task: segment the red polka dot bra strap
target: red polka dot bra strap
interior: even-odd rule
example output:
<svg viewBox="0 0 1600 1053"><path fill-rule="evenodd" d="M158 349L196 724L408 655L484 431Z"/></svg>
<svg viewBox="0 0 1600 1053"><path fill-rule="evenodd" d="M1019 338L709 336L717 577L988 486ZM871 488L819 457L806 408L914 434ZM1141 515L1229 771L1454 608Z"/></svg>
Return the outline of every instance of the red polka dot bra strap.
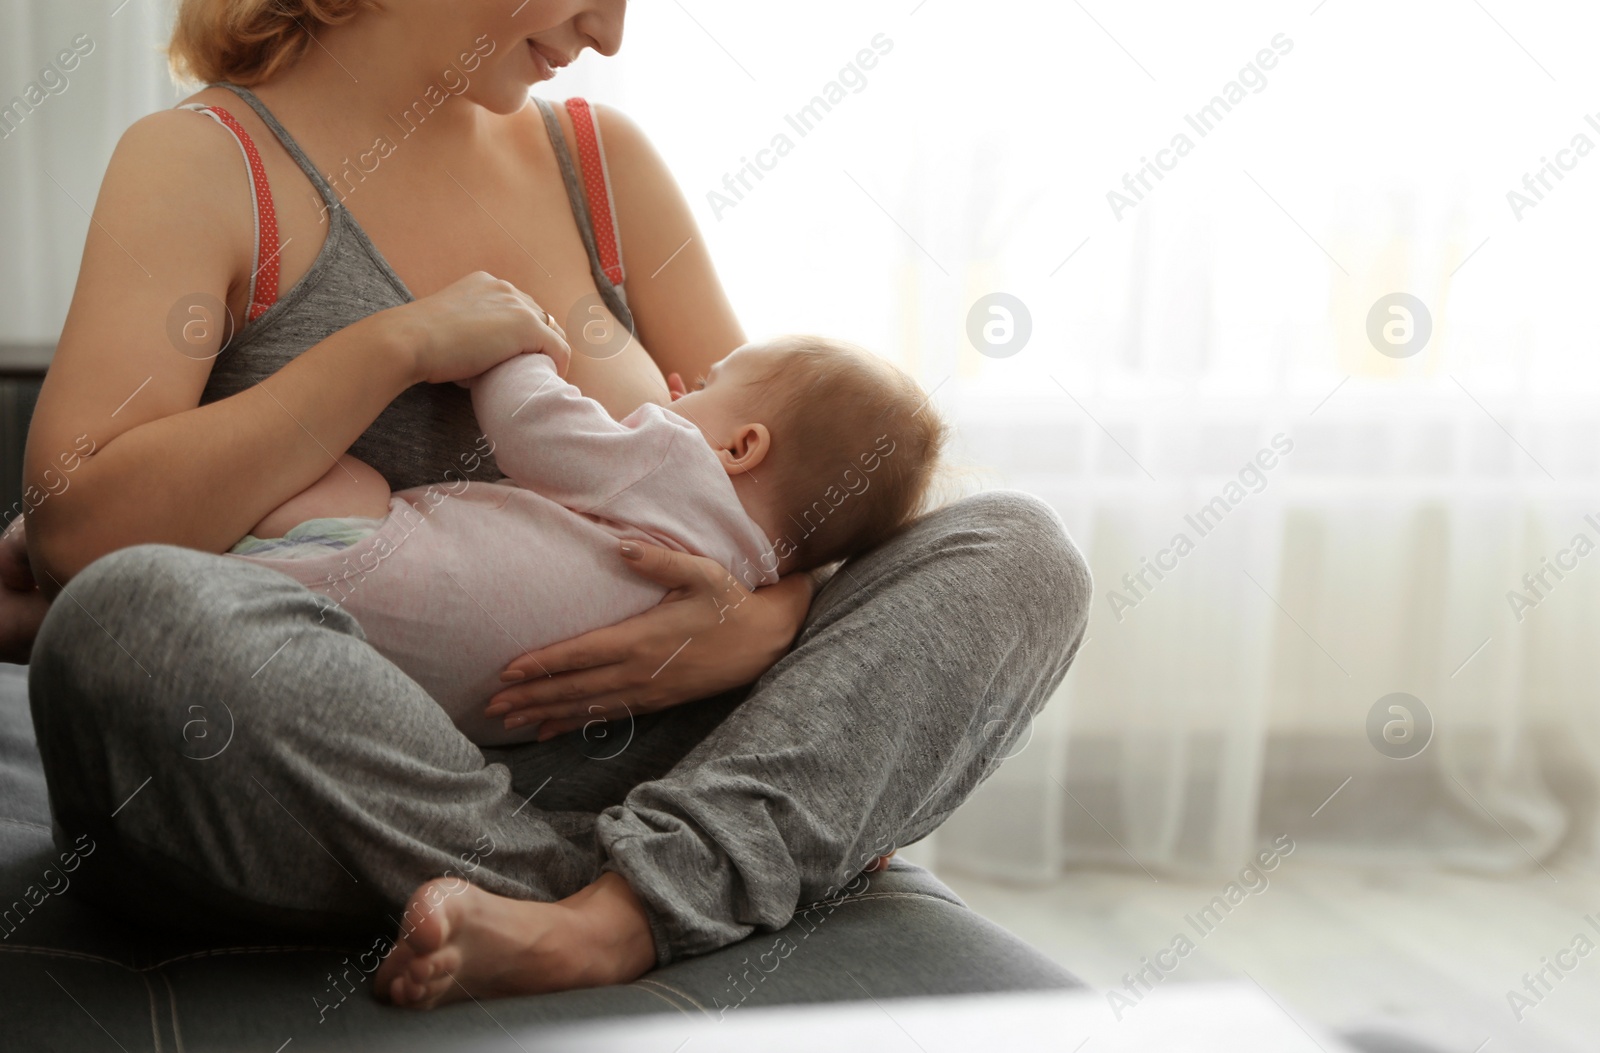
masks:
<svg viewBox="0 0 1600 1053"><path fill-rule="evenodd" d="M249 292L248 321L254 321L271 308L278 298L280 275L280 250L279 233L273 201L260 155L251 137L231 113L220 107L193 104L183 108L206 114L231 133L239 144L251 176L256 248Z"/></svg>
<svg viewBox="0 0 1600 1053"><path fill-rule="evenodd" d="M570 98L565 105L574 127L577 151L593 234L602 270L613 285L622 286L625 278L621 253L620 238L608 171L596 112L584 98Z"/></svg>

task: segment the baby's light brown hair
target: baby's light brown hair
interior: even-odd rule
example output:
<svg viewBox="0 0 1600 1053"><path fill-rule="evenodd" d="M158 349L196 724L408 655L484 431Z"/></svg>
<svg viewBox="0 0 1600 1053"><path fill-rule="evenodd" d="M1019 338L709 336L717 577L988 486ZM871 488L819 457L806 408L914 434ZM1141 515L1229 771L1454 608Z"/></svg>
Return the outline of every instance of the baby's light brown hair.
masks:
<svg viewBox="0 0 1600 1053"><path fill-rule="evenodd" d="M924 392L909 375L858 347L818 336L791 336L765 342L763 348L776 353L774 365L755 384L772 436L772 448L760 473L780 491L778 506L787 512L787 528L773 541L784 572L809 570L875 549L917 518L928 500L948 430Z"/></svg>

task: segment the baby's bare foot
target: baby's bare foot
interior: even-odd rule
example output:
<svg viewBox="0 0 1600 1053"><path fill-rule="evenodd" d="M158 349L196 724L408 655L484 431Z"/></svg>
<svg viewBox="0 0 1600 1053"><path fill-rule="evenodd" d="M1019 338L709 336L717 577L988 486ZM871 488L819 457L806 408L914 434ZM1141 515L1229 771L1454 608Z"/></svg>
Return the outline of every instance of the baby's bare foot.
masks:
<svg viewBox="0 0 1600 1053"><path fill-rule="evenodd" d="M420 887L408 903L399 940L374 977L376 995L397 1005L427 1008L472 997L478 999L548 992L632 981L654 965L657 955L642 905L623 877L609 872L582 891L557 903L520 901L498 896L457 880L435 880Z"/></svg>

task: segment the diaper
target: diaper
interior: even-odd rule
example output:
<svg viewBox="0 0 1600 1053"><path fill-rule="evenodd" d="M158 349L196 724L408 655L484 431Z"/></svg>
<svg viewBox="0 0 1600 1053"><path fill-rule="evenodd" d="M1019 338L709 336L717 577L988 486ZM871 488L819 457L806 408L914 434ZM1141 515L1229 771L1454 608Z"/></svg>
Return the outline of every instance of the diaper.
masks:
<svg viewBox="0 0 1600 1053"><path fill-rule="evenodd" d="M247 535L230 549L231 553L266 559L309 559L347 548L372 534L385 522L385 518L344 517L312 519L292 527L283 537L265 539Z"/></svg>

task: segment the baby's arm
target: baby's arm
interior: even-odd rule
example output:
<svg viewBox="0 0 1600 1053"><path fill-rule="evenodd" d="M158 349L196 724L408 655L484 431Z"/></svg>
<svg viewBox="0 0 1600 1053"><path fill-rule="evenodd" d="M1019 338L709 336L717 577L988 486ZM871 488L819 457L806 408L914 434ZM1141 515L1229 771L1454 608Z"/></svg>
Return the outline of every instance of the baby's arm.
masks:
<svg viewBox="0 0 1600 1053"><path fill-rule="evenodd" d="M553 362L543 354L520 354L468 381L477 421L492 444L497 465L511 481L580 512L593 509L659 466L675 434L684 427L645 407L622 422L614 421L602 406L556 375Z"/></svg>
<svg viewBox="0 0 1600 1053"><path fill-rule="evenodd" d="M250 530L250 534L262 538L282 538L292 527L312 519L354 517L382 518L388 514L391 492L386 480L375 468L345 453L327 473L309 487L272 511Z"/></svg>

